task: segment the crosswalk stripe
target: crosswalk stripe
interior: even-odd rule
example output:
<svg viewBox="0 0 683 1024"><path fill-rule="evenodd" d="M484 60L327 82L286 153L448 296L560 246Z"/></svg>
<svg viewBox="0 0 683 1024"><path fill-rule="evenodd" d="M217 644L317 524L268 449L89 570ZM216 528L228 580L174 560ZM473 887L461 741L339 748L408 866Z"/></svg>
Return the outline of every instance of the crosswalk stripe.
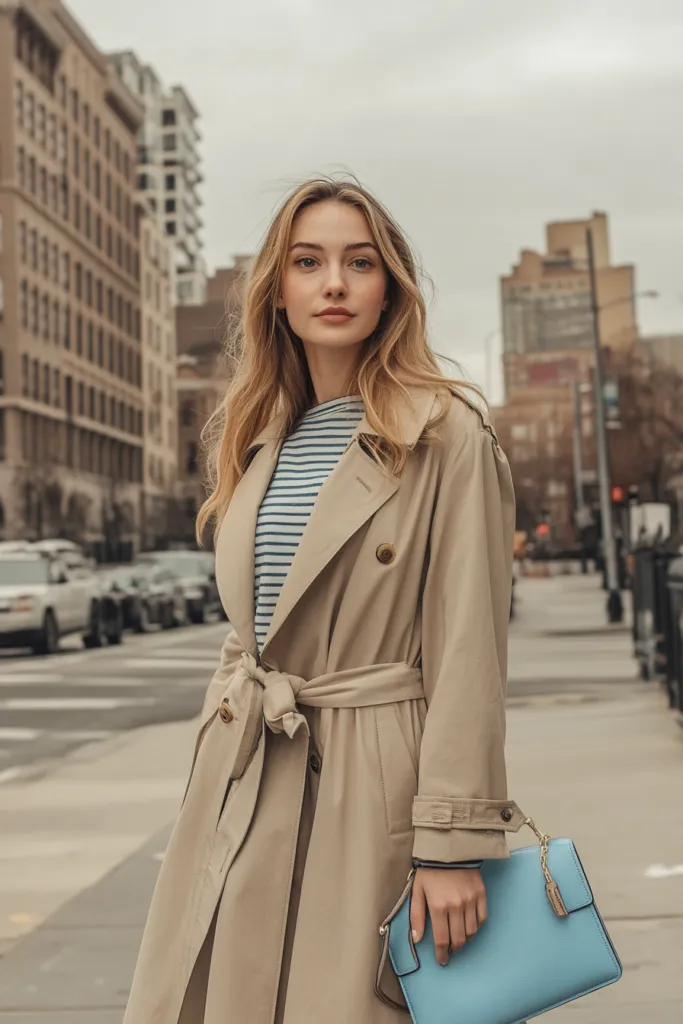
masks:
<svg viewBox="0 0 683 1024"><path fill-rule="evenodd" d="M197 658L188 659L180 658L137 658L125 659L123 664L127 667L133 669L197 669L203 672L207 671L212 664L215 667L218 663L218 655L204 664Z"/></svg>
<svg viewBox="0 0 683 1024"><path fill-rule="evenodd" d="M43 734L43 730L15 727L0 727L0 741L18 742L31 741L36 739Z"/></svg>
<svg viewBox="0 0 683 1024"><path fill-rule="evenodd" d="M56 684L64 682L64 676L60 674L41 673L24 673L17 672L13 673L0 673L0 685L13 685L19 683L36 683Z"/></svg>
<svg viewBox="0 0 683 1024"><path fill-rule="evenodd" d="M12 711L41 711L50 710L54 711L81 710L113 710L124 707L135 706L148 706L157 703L156 698L120 698L86 697L82 698L60 697L52 698L10 698L0 700L0 709Z"/></svg>

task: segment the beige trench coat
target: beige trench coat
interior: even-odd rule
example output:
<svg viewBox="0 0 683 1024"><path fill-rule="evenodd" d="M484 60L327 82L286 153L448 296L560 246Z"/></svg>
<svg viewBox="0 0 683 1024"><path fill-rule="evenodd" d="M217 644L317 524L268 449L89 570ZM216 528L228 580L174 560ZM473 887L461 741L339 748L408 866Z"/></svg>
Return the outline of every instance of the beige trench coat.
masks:
<svg viewBox="0 0 683 1024"><path fill-rule="evenodd" d="M508 856L505 831L519 829L522 814L507 797L504 752L507 639L514 527L514 498L508 465L492 430L465 401L455 396L439 429L442 445L419 440L436 406L434 392L414 389L411 410L401 413L401 430L410 455L399 480L382 471L363 448L363 435L373 432L364 418L319 496L283 587L260 659L254 635L253 561L256 517L278 458L280 421L276 419L251 446L253 458L234 495L217 538L216 561L220 593L232 627L206 697L189 787L158 878L124 1024L396 1024L406 1017L377 1000L372 988L380 947L378 927L403 887L413 856L444 861ZM384 986L398 999L399 989L389 969Z"/></svg>

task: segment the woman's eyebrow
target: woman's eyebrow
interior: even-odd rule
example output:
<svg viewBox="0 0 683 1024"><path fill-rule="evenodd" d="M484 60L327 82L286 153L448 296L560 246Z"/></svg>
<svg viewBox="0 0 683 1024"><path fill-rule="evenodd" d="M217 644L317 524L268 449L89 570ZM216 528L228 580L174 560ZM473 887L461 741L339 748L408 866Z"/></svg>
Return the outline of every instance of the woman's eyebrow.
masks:
<svg viewBox="0 0 683 1024"><path fill-rule="evenodd" d="M289 251L300 248L318 251L323 251L324 247L317 243L311 243L303 241L298 241L289 246ZM344 251L353 251L365 248L371 248L379 253L378 247L371 241L351 243L346 246Z"/></svg>

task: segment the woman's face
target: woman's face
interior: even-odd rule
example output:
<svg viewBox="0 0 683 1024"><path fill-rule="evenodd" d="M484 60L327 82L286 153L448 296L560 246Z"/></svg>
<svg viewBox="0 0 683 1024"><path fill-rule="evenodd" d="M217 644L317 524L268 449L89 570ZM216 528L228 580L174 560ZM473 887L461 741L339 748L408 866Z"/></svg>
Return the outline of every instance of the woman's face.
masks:
<svg viewBox="0 0 683 1024"><path fill-rule="evenodd" d="M354 206L332 200L325 200L308 207L299 213L293 223L283 279L280 307L284 307L292 330L305 344L338 348L357 346L372 334L386 305L387 272L363 212Z"/></svg>

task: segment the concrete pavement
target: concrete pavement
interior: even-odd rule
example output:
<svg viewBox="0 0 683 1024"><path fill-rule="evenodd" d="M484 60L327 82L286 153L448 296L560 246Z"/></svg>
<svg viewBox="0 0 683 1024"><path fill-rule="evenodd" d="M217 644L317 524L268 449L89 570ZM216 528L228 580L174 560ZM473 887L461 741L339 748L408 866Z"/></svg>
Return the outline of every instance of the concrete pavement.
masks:
<svg viewBox="0 0 683 1024"><path fill-rule="evenodd" d="M560 1024L677 1024L683 1017L683 805L683 731L676 725L657 686L637 681L627 629L603 627L602 596L595 578L563 577L545 580L522 580L511 642L508 754L511 796L547 831L574 837L607 924L625 966L621 983L551 1013L550 1018ZM145 912L161 854L183 790L195 731L193 721L154 726L82 750L42 777L0 785L0 818L10 825L9 856L4 841L0 858L0 927L8 950L0 963L0 1024L120 1024ZM44 922L21 942L15 942L17 930L28 930ZM533 842L532 833L513 838L515 843Z"/></svg>

